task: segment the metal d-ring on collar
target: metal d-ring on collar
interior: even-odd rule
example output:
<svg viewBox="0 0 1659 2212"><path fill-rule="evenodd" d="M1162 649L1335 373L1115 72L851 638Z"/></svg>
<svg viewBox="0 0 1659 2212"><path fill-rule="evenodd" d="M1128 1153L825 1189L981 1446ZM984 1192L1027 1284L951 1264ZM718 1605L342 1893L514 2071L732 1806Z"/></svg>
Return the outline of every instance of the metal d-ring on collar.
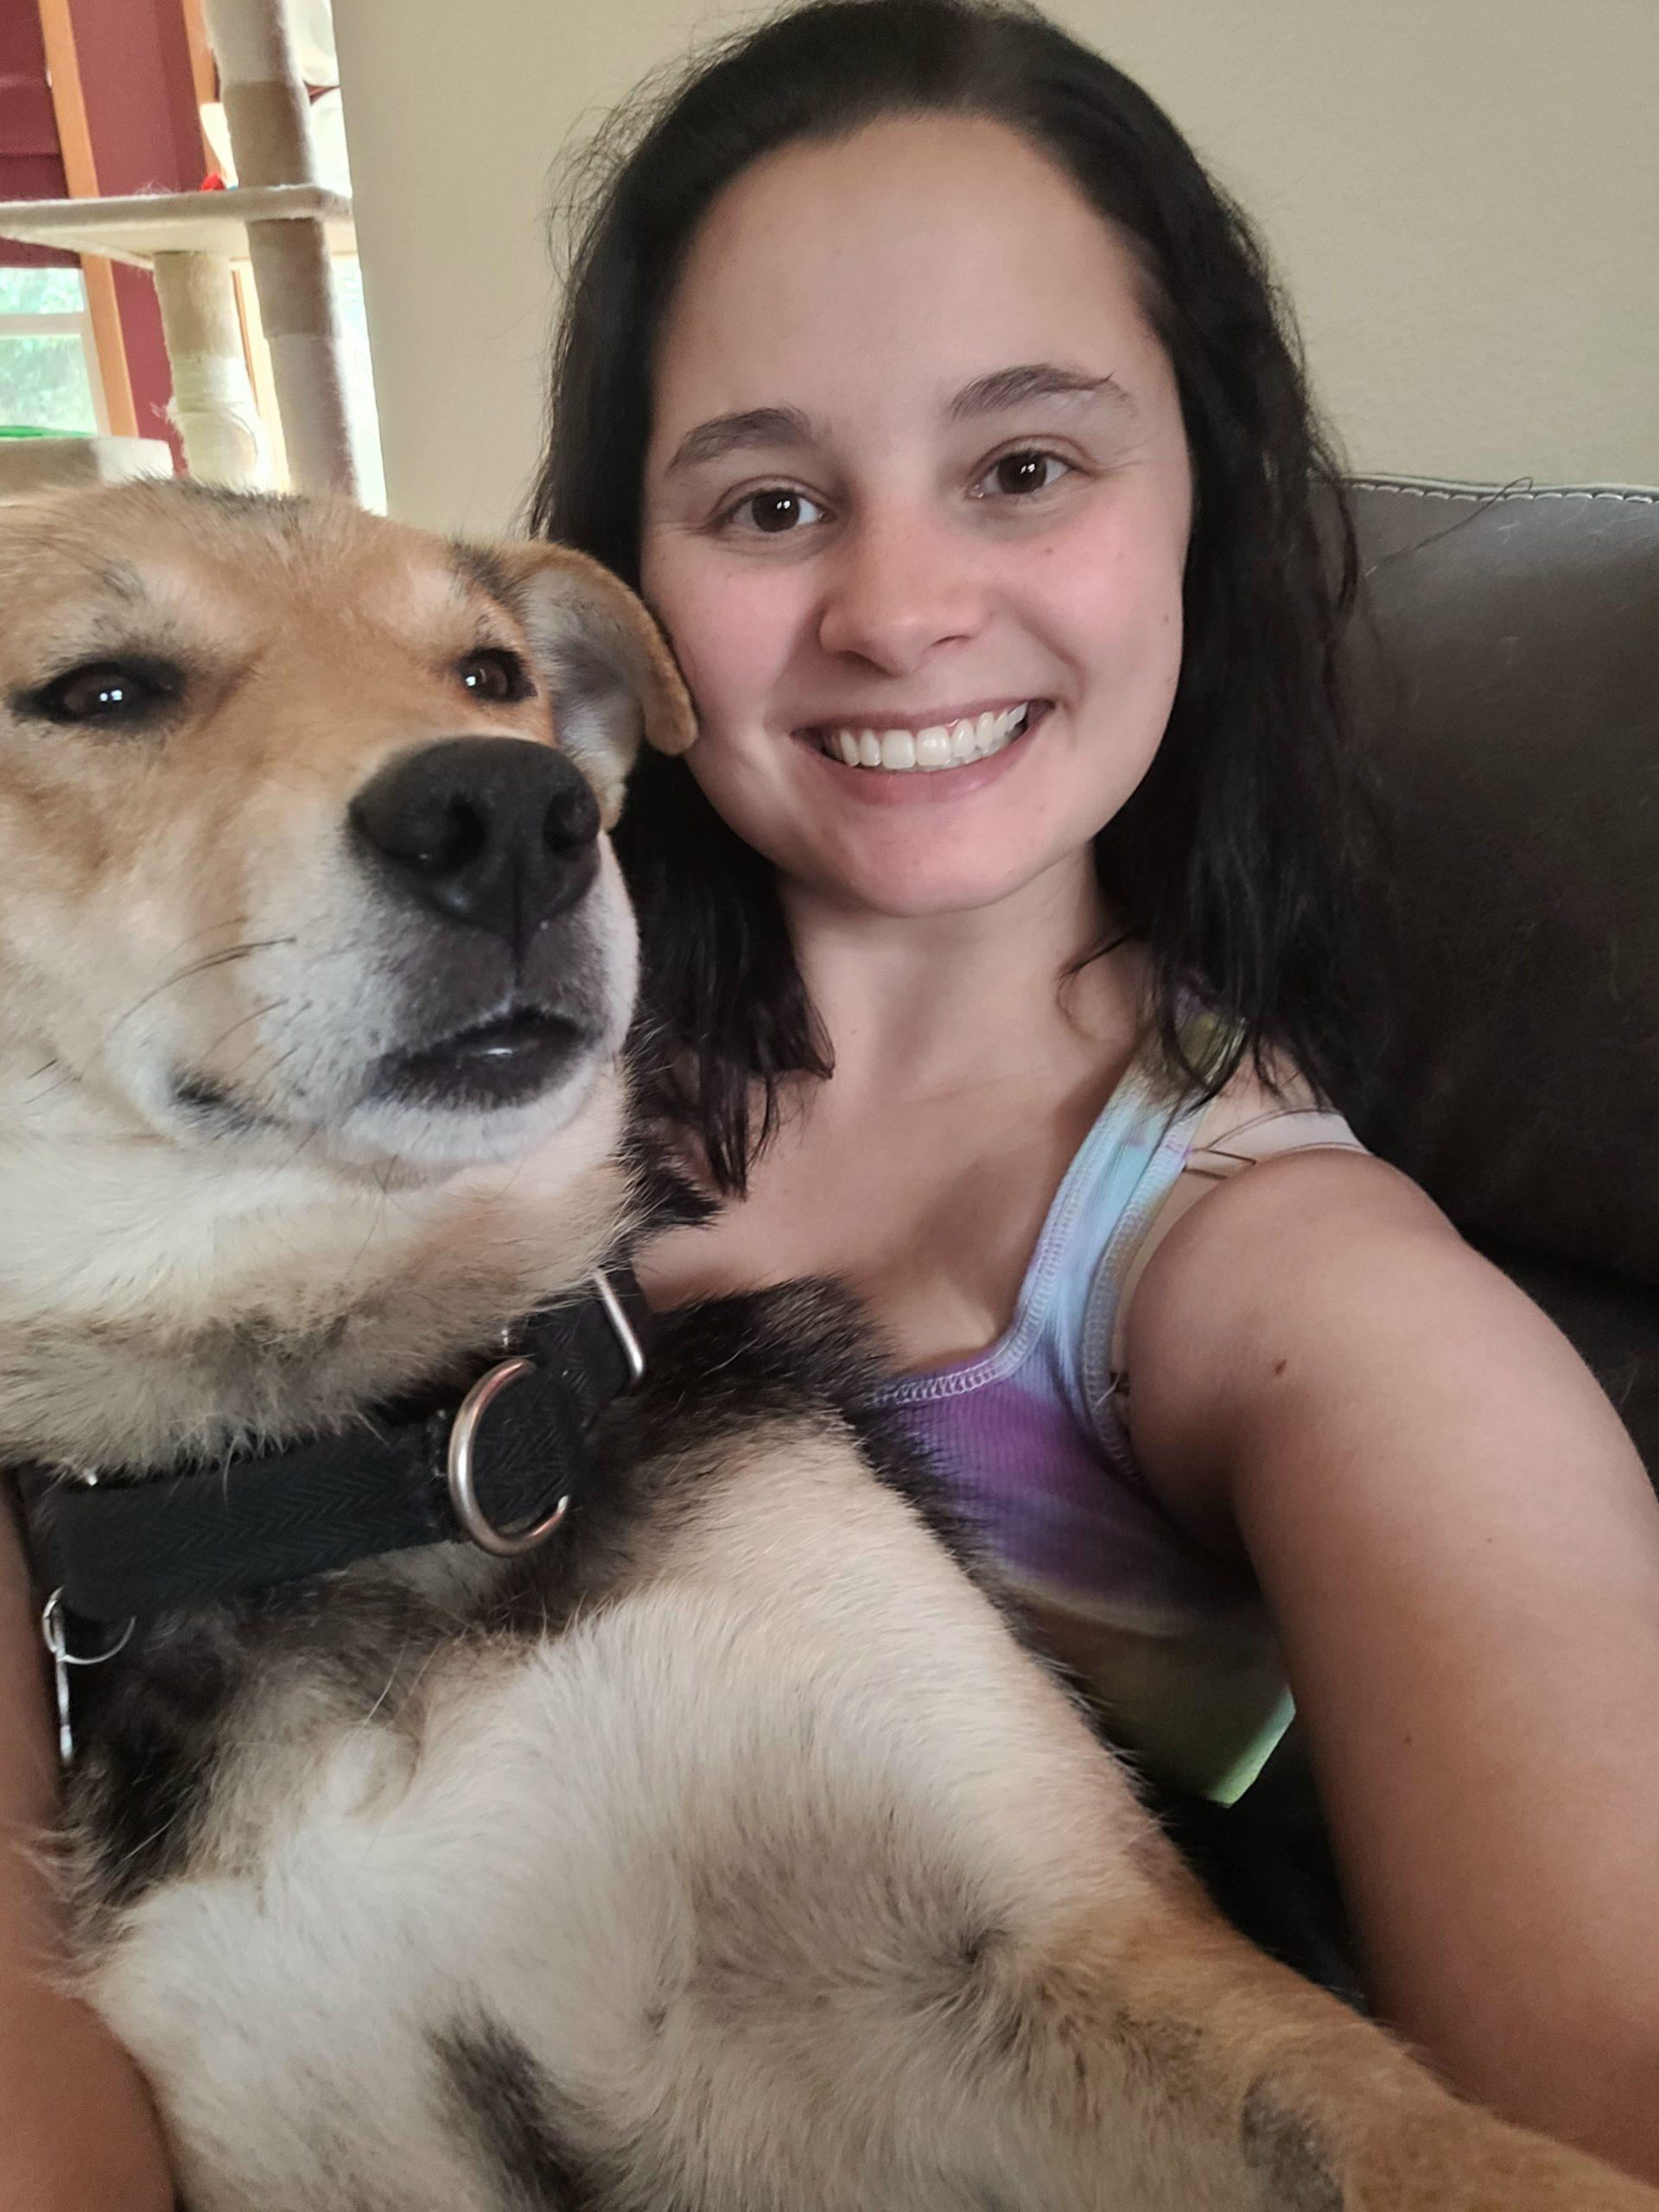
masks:
<svg viewBox="0 0 1659 2212"><path fill-rule="evenodd" d="M58 1726L58 1745L60 1760L66 1770L72 1763L74 1752L68 1672L69 1667L95 1667L111 1660L125 1649L136 1629L136 1618L130 1618L118 1639L100 1653L79 1655L69 1649L62 1603L62 1592L60 1587L48 1596L41 1617L41 1633L53 1662Z"/></svg>
<svg viewBox="0 0 1659 2212"><path fill-rule="evenodd" d="M484 1511L476 1495L475 1442L484 1414L498 1395L535 1369L535 1362L521 1355L499 1363L480 1377L462 1400L452 1423L447 1448L446 1471L450 1500L459 1525L478 1548L496 1557L518 1557L536 1549L557 1529L569 1510L569 1496L562 1494L548 1516L524 1529L511 1532L498 1528ZM599 1300L622 1351L632 1388L643 1376L645 1366L643 1348L603 1270L595 1272L592 1279Z"/></svg>
<svg viewBox="0 0 1659 2212"><path fill-rule="evenodd" d="M464 1532L478 1548L497 1557L516 1557L537 1548L558 1528L569 1508L569 1495L562 1495L548 1516L519 1532L503 1531L489 1520L477 1500L474 1470L474 1443L484 1413L498 1395L521 1377L535 1371L535 1362L520 1356L492 1367L469 1389L454 1417L448 1439L446 1471L449 1494L455 1516Z"/></svg>

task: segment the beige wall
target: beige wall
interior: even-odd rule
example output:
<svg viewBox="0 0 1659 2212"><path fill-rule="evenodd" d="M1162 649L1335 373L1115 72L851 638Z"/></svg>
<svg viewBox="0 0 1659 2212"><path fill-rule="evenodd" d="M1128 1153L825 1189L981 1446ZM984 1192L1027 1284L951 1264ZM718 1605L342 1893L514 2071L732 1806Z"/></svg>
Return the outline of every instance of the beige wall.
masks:
<svg viewBox="0 0 1659 2212"><path fill-rule="evenodd" d="M1659 0L1055 0L1052 13L1146 82L1259 221L1300 309L1317 386L1356 467L1487 479L1659 482ZM535 465L552 289L544 220L550 165L638 78L751 10L659 0L335 0L391 510L416 520L475 531L506 527Z"/></svg>

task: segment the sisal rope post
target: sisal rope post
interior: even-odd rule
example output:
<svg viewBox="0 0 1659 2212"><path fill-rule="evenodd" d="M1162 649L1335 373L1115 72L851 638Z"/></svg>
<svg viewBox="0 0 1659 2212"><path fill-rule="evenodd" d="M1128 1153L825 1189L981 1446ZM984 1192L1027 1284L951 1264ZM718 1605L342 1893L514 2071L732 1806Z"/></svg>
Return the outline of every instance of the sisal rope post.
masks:
<svg viewBox="0 0 1659 2212"><path fill-rule="evenodd" d="M249 251L271 365L291 480L298 491L357 495L330 258L321 222L289 219L249 225ZM310 146L308 95L298 74L283 0L206 0L205 10L238 181L246 186L319 182Z"/></svg>
<svg viewBox="0 0 1659 2212"><path fill-rule="evenodd" d="M152 266L173 381L172 416L181 438L190 475L206 483L244 490L259 489L266 479L259 420L246 365L231 266L218 254L171 251L156 255Z"/></svg>

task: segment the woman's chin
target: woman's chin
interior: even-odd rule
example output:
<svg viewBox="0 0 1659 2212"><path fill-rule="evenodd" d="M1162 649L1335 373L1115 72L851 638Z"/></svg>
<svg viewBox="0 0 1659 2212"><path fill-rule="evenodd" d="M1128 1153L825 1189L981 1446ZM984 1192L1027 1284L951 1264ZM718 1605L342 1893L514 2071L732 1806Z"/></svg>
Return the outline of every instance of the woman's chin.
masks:
<svg viewBox="0 0 1659 2212"><path fill-rule="evenodd" d="M918 920L982 912L1015 899L1055 866L1054 856L1045 855L1024 866L1012 864L1006 850L980 858L960 852L893 854L882 864L864 854L840 864L803 870L798 879L810 895L830 906L893 920Z"/></svg>

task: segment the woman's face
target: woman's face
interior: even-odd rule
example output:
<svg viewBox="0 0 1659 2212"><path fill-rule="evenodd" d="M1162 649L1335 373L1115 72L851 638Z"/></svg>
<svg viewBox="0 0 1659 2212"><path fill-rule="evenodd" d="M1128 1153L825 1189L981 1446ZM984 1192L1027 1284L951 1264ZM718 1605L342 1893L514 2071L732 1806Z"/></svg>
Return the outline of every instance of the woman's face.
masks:
<svg viewBox="0 0 1659 2212"><path fill-rule="evenodd" d="M677 648L701 715L691 768L720 814L802 891L892 916L986 908L1086 859L1090 840L1133 792L1159 744L1173 697L1181 651L1181 578L1192 507L1189 466L1173 372L1141 308L1131 253L1045 155L1005 126L977 119L929 117L880 121L836 143L791 146L747 170L715 204L694 240L661 336L643 517L642 585Z"/></svg>

